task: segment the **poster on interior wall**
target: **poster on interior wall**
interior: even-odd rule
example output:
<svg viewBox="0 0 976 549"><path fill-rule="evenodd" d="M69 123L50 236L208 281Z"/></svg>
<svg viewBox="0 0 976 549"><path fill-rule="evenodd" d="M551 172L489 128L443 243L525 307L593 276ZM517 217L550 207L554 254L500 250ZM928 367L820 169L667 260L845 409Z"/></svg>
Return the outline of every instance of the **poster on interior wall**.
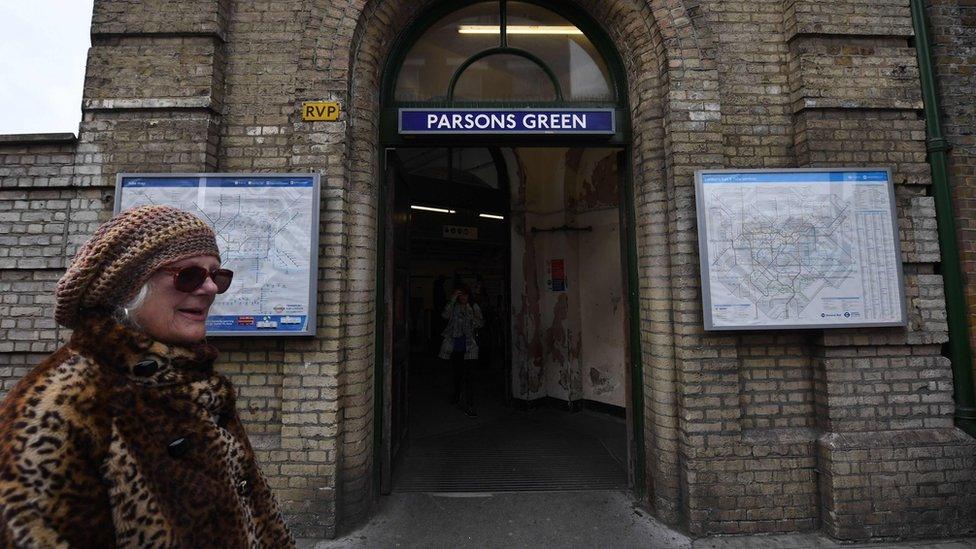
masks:
<svg viewBox="0 0 976 549"><path fill-rule="evenodd" d="M555 292L561 292L566 291L566 281L564 259L553 259L548 261L547 269L549 275L547 283L548 289Z"/></svg>
<svg viewBox="0 0 976 549"><path fill-rule="evenodd" d="M906 325L907 320L897 217L890 170L875 168L746 170L704 170L696 172L696 196L705 330L721 330L831 328Z"/></svg>
<svg viewBox="0 0 976 549"><path fill-rule="evenodd" d="M146 204L166 204L193 213L211 225L216 233L223 266L234 271L234 279L228 291L216 297L207 320L207 336L260 336L311 335L315 333L318 244L318 221L320 186L318 174L118 174L116 186L115 212Z"/></svg>

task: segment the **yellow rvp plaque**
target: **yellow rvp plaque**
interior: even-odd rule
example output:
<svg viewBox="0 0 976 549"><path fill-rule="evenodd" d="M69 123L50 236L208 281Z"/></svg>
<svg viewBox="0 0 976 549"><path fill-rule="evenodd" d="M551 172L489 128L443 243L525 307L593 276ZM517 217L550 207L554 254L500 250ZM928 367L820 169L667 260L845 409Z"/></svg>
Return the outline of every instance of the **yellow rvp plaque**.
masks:
<svg viewBox="0 0 976 549"><path fill-rule="evenodd" d="M338 102L324 101L311 101L302 103L302 121L334 121L338 120L340 112L340 105Z"/></svg>

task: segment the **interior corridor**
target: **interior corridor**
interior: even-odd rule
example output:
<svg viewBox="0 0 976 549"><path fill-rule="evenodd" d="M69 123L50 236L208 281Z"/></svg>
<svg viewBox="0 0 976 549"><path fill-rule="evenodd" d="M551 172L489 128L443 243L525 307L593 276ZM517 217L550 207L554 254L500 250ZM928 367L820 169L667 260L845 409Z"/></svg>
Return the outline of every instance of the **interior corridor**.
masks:
<svg viewBox="0 0 976 549"><path fill-rule="evenodd" d="M625 380L626 372L625 315L620 234L618 149L606 148L513 148L469 147L397 149L389 154L389 180L394 187L392 255L395 286L393 309L400 318L393 330L393 434L392 492L477 492L624 489L628 488ZM484 322L474 337L480 354L477 359L463 361L472 378L474 406L455 400L452 362L439 357L447 323L442 314L456 289L466 287Z"/></svg>

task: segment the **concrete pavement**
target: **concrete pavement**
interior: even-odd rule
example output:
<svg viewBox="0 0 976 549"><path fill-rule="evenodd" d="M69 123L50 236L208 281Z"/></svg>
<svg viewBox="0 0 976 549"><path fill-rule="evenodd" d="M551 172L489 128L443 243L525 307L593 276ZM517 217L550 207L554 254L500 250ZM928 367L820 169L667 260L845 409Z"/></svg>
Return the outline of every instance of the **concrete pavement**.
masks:
<svg viewBox="0 0 976 549"><path fill-rule="evenodd" d="M452 493L397 493L383 497L368 523L334 540L299 540L300 549L363 548L556 548L728 549L831 549L857 547L880 549L976 549L976 539L915 541L896 543L839 544L816 534L726 537L693 539L662 524L636 505L628 493L620 491Z"/></svg>

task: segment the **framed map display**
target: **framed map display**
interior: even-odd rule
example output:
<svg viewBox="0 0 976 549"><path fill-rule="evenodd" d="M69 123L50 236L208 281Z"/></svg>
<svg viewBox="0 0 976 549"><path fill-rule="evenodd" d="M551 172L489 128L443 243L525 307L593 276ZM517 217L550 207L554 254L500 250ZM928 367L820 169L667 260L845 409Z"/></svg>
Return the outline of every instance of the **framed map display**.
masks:
<svg viewBox="0 0 976 549"><path fill-rule="evenodd" d="M874 168L846 168L842 169L704 170L696 172L696 197L705 330L729 330L829 328L906 325L906 314L901 255L890 170Z"/></svg>
<svg viewBox="0 0 976 549"><path fill-rule="evenodd" d="M207 335L215 336L315 335L320 183L318 174L118 174L116 185L115 212L146 204L167 204L195 214L214 228L222 258L222 265L236 272L230 290L216 297L207 320Z"/></svg>

